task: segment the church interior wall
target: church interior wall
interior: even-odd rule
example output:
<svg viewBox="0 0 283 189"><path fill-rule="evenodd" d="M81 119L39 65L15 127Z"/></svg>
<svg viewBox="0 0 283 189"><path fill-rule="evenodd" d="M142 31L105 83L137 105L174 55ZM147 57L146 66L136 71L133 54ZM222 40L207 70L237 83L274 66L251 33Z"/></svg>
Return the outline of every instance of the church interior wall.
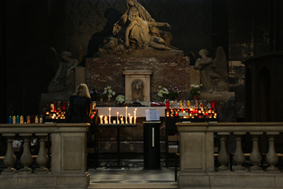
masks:
<svg viewBox="0 0 283 189"><path fill-rule="evenodd" d="M97 50L103 38L111 34L112 26L119 18L125 9L125 0L88 0L84 1L72 0L59 1L55 0L28 0L16 1L3 0L1 4L1 26L0 30L1 38L1 88L6 90L1 96L1 118L1 122L6 122L7 115L22 114L37 114L40 100L40 94L47 92L47 87L55 72L50 61L50 47L54 47L59 53L66 50L72 52L73 58L77 56L78 47L82 47L86 57L92 57ZM223 46L229 63L230 80L233 82L231 90L236 92L236 100L239 99L239 112L243 109L244 100L242 96L244 92L244 69L240 62L248 57L264 54L274 50L282 50L282 35L279 31L282 27L282 16L272 12L274 4L276 4L276 11L283 7L281 0L265 1L256 1L234 0L229 1L221 0L174 0L162 1L138 0L157 21L167 22L171 25L173 37L172 45L184 51L184 56L189 56L192 51L198 58L198 51L203 48L209 49L211 57L215 57L215 51L218 46ZM271 40L276 40L275 44L271 47ZM84 60L81 64L85 64Z"/></svg>

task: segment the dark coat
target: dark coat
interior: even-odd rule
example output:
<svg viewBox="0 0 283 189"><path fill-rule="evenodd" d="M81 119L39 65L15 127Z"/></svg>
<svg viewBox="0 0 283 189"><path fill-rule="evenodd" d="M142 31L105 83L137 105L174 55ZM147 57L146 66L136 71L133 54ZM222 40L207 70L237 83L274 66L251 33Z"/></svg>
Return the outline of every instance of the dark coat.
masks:
<svg viewBox="0 0 283 189"><path fill-rule="evenodd" d="M90 123L91 121L90 116L89 118L91 103L92 103L90 98L73 95L73 96L70 97L70 106L68 111L67 118L68 122L73 123Z"/></svg>

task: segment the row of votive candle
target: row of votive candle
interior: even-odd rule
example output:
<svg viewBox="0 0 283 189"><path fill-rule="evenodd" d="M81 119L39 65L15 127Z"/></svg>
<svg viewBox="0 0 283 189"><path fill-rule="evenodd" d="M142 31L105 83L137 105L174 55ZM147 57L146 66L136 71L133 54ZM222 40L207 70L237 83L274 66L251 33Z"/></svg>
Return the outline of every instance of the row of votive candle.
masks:
<svg viewBox="0 0 283 189"><path fill-rule="evenodd" d="M111 115L111 108L109 108L109 113L108 117L106 116L100 115L100 124L136 124L136 117L137 119L136 115L137 109L134 110L134 114L133 116L129 113L128 115L128 108L126 105L125 110L125 116L124 118L123 114L121 114L119 116L119 112L116 112L116 119L112 119L114 120L112 122Z"/></svg>
<svg viewBox="0 0 283 189"><path fill-rule="evenodd" d="M40 116L37 115L33 116L34 115L30 116L31 115L26 116L26 122L24 122L24 117L23 115L19 116L20 115L15 116L16 115L12 116L9 116L9 118L8 123L11 124L16 124L31 123L43 123L43 117L42 115Z"/></svg>
<svg viewBox="0 0 283 189"><path fill-rule="evenodd" d="M171 117L171 118L175 117L192 118L212 118L216 119L217 117L217 113L212 109L196 109L190 108L192 109L178 110L174 110L166 111L166 117Z"/></svg>

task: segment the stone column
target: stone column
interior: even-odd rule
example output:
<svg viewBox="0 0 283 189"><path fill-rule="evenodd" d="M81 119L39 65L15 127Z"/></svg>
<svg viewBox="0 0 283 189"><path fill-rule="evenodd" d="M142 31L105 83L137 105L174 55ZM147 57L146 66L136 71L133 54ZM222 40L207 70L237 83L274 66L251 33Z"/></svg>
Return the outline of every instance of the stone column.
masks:
<svg viewBox="0 0 283 189"><path fill-rule="evenodd" d="M220 136L220 150L218 156L218 161L220 164L219 168L218 166L218 171L220 172L224 171L228 171L228 172L230 171L227 165L227 164L229 161L229 156L226 149L226 139L229 134L228 132L220 132L216 133Z"/></svg>
<svg viewBox="0 0 283 189"><path fill-rule="evenodd" d="M31 134L20 134L20 136L22 136L24 138L23 153L20 159L21 164L24 166L20 171L19 169L19 173L24 174L30 174L32 173L32 169L30 168L29 167L33 160L31 155L30 148L30 137L33 135Z"/></svg>
<svg viewBox="0 0 283 189"><path fill-rule="evenodd" d="M35 173L40 174L45 174L49 172L50 171L46 168L45 167L48 162L48 157L46 153L45 152L45 140L48 134L46 133L38 133L40 134L36 134L36 136L39 136L40 147L38 155L36 159L36 161L39 166L40 167L35 170Z"/></svg>
<svg viewBox="0 0 283 189"><path fill-rule="evenodd" d="M250 171L253 172L263 172L262 168L260 167L259 166L260 162L261 164L262 157L260 153L259 154L258 140L259 142L258 135L264 134L261 132L251 132L250 135L251 133L253 143L252 150L250 157L250 161L254 164L252 165L254 166L250 167Z"/></svg>
<svg viewBox="0 0 283 189"><path fill-rule="evenodd" d="M7 168L2 171L1 174L13 174L17 173L17 170L12 167L15 165L16 161L16 157L13 151L12 146L13 139L15 135L16 134L3 134L3 136L7 138L7 149L6 154L3 161L4 163L7 167Z"/></svg>
<svg viewBox="0 0 283 189"><path fill-rule="evenodd" d="M267 172L272 173L280 173L281 171L276 167L275 166L278 162L278 157L275 149L274 142L275 141L274 136L275 134L279 135L279 132L273 132L271 133L267 132L268 138L269 136L268 142L269 140L269 147L268 152L266 158L267 163L270 165L266 170Z"/></svg>
<svg viewBox="0 0 283 189"><path fill-rule="evenodd" d="M233 159L237 165L234 169L235 172L242 171L246 171L246 170L242 165L245 161L245 157L242 150L241 141L242 141L241 136L247 133L243 132L234 132L236 143L236 149L235 153L233 157Z"/></svg>
<svg viewBox="0 0 283 189"><path fill-rule="evenodd" d="M129 101L131 101L133 100L132 97L133 99L132 95L131 86L130 79L130 75L125 75L125 97L127 97Z"/></svg>

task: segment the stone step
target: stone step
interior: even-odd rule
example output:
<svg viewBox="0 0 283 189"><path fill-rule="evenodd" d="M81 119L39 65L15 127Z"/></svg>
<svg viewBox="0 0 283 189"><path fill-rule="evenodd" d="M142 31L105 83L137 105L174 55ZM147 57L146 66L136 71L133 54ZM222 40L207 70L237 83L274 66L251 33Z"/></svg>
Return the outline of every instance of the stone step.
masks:
<svg viewBox="0 0 283 189"><path fill-rule="evenodd" d="M91 185L87 188L90 189L176 189L178 188L177 183L97 183L93 184L89 184Z"/></svg>

